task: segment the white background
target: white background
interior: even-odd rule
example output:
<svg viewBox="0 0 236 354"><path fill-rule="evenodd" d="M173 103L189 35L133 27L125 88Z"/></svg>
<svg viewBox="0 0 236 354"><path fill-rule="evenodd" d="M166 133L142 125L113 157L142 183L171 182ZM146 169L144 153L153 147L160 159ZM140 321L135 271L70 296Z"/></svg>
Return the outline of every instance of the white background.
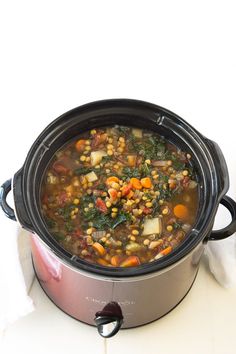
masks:
<svg viewBox="0 0 236 354"><path fill-rule="evenodd" d="M148 1L131 0L109 1L59 1L13 1L1 1L0 12L0 120L1 124L0 147L0 183L11 177L22 165L27 152L39 133L55 118L69 109L94 100L109 98L134 98L149 101L170 109L185 119L206 136L218 142L227 161L231 182L229 195L236 197L236 151L234 122L236 117L235 97L236 89L236 60L235 41L236 27L234 1L201 1ZM107 353L119 353L119 345L123 353L130 352L132 343L135 353L158 353L158 342L163 353L168 353L175 342L175 352L188 353L236 353L236 344L228 345L234 338L232 332L225 330L224 335L220 335L224 319L232 320L230 308L227 313L218 310L217 302L236 308L232 290L222 290L210 275L206 265L202 267L191 305L180 308L184 330L192 339L185 344L178 341L179 336L184 339L182 331L175 336L177 323L172 314L162 324L150 325L137 330L123 332L107 345ZM61 338L72 345L68 350L79 350L81 345L85 350L87 344L93 353L104 352L103 344L94 329L71 320L54 308L35 285L34 294L38 308L35 314L9 329L4 343L4 354L11 350L13 344L21 350L31 337L37 341L37 328L43 329L43 320L47 322L48 330L42 335L45 347L55 333L49 324L51 319L55 327L59 320ZM210 296L208 290L217 300L205 317L198 318L195 311L201 311L205 296ZM199 344L198 331L206 317L208 322L207 331L200 331L202 336L202 348ZM56 334L51 349L60 354ZM216 320L215 312L220 324L211 332L207 332ZM154 342L156 327L161 334L155 347ZM218 225L225 222L218 217ZM63 327L68 336L63 336ZM2 238L11 236L1 234ZM190 325L185 326L188 318ZM76 344L77 338L83 338ZM227 351L223 350L228 343ZM174 338L174 343L169 338Z"/></svg>

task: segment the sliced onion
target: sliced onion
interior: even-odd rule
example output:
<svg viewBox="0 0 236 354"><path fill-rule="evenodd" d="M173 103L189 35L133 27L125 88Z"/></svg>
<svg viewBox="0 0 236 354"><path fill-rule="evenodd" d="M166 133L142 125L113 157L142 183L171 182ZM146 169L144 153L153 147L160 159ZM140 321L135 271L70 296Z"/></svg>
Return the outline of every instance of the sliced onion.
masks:
<svg viewBox="0 0 236 354"><path fill-rule="evenodd" d="M92 233L92 237L96 240L99 240L100 239L106 235L106 231L96 231Z"/></svg>
<svg viewBox="0 0 236 354"><path fill-rule="evenodd" d="M156 167L163 167L168 166L168 161L164 160L154 160L156 161L152 161L152 165Z"/></svg>

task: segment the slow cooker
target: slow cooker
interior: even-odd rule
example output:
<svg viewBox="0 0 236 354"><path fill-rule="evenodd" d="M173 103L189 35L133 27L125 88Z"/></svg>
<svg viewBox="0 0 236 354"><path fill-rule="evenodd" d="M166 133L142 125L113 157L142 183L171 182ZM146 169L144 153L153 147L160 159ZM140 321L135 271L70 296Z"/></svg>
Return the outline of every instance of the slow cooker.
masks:
<svg viewBox="0 0 236 354"><path fill-rule="evenodd" d="M50 299L63 311L76 319L91 325L96 325L100 334L104 337L111 337L121 328L128 328L143 325L159 318L171 311L187 294L196 278L202 253L207 242L223 239L233 234L236 230L236 203L226 195L229 185L229 180L226 162L218 145L205 137L184 120L169 110L147 102L127 99L114 99L94 102L70 110L55 120L41 133L32 146L21 169L0 187L0 204L7 217L18 221L22 227L31 231L32 259L35 272L41 286ZM199 188L199 201L198 212L195 224L183 242L170 254L153 262L130 268L106 267L95 264L91 264L64 250L49 233L41 213L40 202L40 190L42 175L49 161L59 148L79 133L94 128L116 124L148 129L158 133L184 150L190 152L197 172ZM232 220L229 225L219 231L212 231L215 215L220 202L231 212ZM9 206L6 200L8 192L12 189L14 198L14 209Z"/></svg>

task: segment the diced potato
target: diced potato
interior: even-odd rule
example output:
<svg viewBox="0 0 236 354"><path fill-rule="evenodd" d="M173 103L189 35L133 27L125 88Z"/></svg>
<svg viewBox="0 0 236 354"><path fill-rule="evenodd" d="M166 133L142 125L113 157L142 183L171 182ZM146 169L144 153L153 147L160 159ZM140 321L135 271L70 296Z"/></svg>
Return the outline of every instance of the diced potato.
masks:
<svg viewBox="0 0 236 354"><path fill-rule="evenodd" d="M103 157L108 155L107 154L105 151L99 150L97 151L95 151L91 152L90 159L91 157L91 165L94 166L100 163Z"/></svg>
<svg viewBox="0 0 236 354"><path fill-rule="evenodd" d="M94 173L93 171L85 175L86 178L88 182L93 182L97 180L98 180L98 178L96 174L95 175L95 171Z"/></svg>
<svg viewBox="0 0 236 354"><path fill-rule="evenodd" d="M149 219L145 220L144 225L143 231L142 235L159 234L161 233L161 219L157 217L158 218Z"/></svg>
<svg viewBox="0 0 236 354"><path fill-rule="evenodd" d="M134 167L136 163L137 157L136 155L128 155L127 157L128 165L132 167Z"/></svg>
<svg viewBox="0 0 236 354"><path fill-rule="evenodd" d="M137 138L142 138L142 130L137 128L132 128L132 134Z"/></svg>

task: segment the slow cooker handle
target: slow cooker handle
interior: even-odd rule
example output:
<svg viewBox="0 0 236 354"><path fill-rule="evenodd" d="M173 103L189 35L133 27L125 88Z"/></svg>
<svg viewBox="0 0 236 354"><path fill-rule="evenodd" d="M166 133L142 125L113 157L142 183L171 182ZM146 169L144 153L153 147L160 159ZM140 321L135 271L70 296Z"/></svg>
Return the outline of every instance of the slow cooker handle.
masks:
<svg viewBox="0 0 236 354"><path fill-rule="evenodd" d="M224 239L230 236L234 233L236 232L236 202L233 200L228 196L224 196L221 200L220 203L228 209L231 215L232 219L231 223L227 226L222 229L213 231L212 232L210 235L209 240L212 241Z"/></svg>
<svg viewBox="0 0 236 354"><path fill-rule="evenodd" d="M2 186L0 188L0 205L2 209L6 216L12 220L16 221L16 218L14 210L9 206L6 199L8 194L11 190L11 185L12 180L10 179L3 183Z"/></svg>
<svg viewBox="0 0 236 354"><path fill-rule="evenodd" d="M214 158L214 163L217 167L217 171L218 179L217 177L219 198L220 198L225 195L229 187L229 178L227 165L223 154L219 146L215 141L205 138L205 141L207 145L211 151L211 153Z"/></svg>

